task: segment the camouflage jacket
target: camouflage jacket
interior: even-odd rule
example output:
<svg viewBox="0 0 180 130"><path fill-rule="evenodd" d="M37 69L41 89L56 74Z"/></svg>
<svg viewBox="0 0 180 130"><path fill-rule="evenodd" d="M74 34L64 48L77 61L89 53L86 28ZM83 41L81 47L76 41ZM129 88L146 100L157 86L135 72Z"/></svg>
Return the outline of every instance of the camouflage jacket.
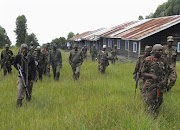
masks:
<svg viewBox="0 0 180 130"><path fill-rule="evenodd" d="M79 65L77 64L81 65L83 62L83 52L79 50L76 51L74 48L73 50L71 50L69 58L69 61L70 65Z"/></svg>
<svg viewBox="0 0 180 130"><path fill-rule="evenodd" d="M42 53L44 57L44 63L47 64L48 64L49 58L49 50L48 52L45 48L42 52Z"/></svg>
<svg viewBox="0 0 180 130"><path fill-rule="evenodd" d="M162 57L158 59L153 57L154 56L148 56L150 57L146 57L146 58L143 65L142 70L141 74L142 73L147 73L156 75L158 78L159 82L163 80L164 79L166 74L167 74L168 69L168 65L166 60L163 58ZM144 77L145 80L151 83L155 83L155 81L154 80L150 78Z"/></svg>
<svg viewBox="0 0 180 130"><path fill-rule="evenodd" d="M1 53L1 67L5 64L10 64L10 66L13 62L14 57L13 56L13 52L11 50L5 51L7 50L3 50Z"/></svg>
<svg viewBox="0 0 180 130"><path fill-rule="evenodd" d="M93 56L97 56L97 51L95 47L92 47L90 51L91 55Z"/></svg>
<svg viewBox="0 0 180 130"><path fill-rule="evenodd" d="M133 74L136 74L141 71L140 68L141 70L146 57L147 56L143 55L139 57L136 63L136 64Z"/></svg>
<svg viewBox="0 0 180 130"><path fill-rule="evenodd" d="M60 65L62 68L62 59L61 52L58 50L51 50L49 56L48 60L49 58L49 63L51 63L53 65Z"/></svg>
<svg viewBox="0 0 180 130"><path fill-rule="evenodd" d="M167 61L170 67L171 68L176 65L177 50L177 48L173 46L171 47L173 48L168 48L167 44L166 46L162 47L164 48L163 51L163 55L162 56L167 59Z"/></svg>
<svg viewBox="0 0 180 130"><path fill-rule="evenodd" d="M99 63L104 65L107 66L109 65L108 56L108 52L106 51L100 51L98 54L98 61Z"/></svg>
<svg viewBox="0 0 180 130"><path fill-rule="evenodd" d="M38 68L42 68L42 67L44 63L44 56L41 52L35 51L33 53L33 58L34 56L35 63Z"/></svg>
<svg viewBox="0 0 180 130"><path fill-rule="evenodd" d="M113 48L111 52L111 56L116 57L117 55L117 49Z"/></svg>

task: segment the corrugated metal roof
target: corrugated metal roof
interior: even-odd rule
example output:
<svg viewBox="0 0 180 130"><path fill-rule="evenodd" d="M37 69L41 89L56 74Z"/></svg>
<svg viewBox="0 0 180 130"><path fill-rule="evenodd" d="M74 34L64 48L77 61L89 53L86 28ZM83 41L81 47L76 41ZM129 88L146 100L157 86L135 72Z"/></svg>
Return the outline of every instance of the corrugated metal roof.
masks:
<svg viewBox="0 0 180 130"><path fill-rule="evenodd" d="M132 27L117 34L111 37L126 39L133 40L140 40L147 37L152 35L163 30L168 28L179 23L180 23L180 15L176 15L176 16L163 17L159 18L150 19L148 20L149 21L143 22L145 20L142 20L142 23L136 26Z"/></svg>
<svg viewBox="0 0 180 130"><path fill-rule="evenodd" d="M82 33L71 38L70 39L70 40L75 41L80 41L82 37L83 37L91 33L91 31L87 31L87 32Z"/></svg>

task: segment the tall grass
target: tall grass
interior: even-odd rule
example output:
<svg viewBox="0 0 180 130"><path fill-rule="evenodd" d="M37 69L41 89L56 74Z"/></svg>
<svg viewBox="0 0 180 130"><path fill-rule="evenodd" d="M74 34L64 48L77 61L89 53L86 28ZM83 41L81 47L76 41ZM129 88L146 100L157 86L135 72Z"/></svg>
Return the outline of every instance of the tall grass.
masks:
<svg viewBox="0 0 180 130"><path fill-rule="evenodd" d="M52 72L50 78L44 76L42 82L39 81L34 83L32 97L32 101L29 103L24 99L22 108L18 109L16 107L17 77L18 73L13 67L13 73L4 77L2 71L0 73L0 130L9 129L76 129L180 129L180 93L180 81L178 76L176 84L170 93L164 94L164 101L161 107L159 116L157 120L155 120L146 113L143 103L140 97L140 91L137 92L136 98L134 98L134 91L135 83L132 77L132 75L135 63L118 63L115 65L110 64L107 68L105 75L101 75L98 71L98 64L89 60L85 60L81 68L80 80L74 82L72 75L72 71L68 61L69 52L62 52L63 62L63 67L60 71L60 82L53 81ZM180 73L180 64L178 61L177 66L177 72Z"/></svg>

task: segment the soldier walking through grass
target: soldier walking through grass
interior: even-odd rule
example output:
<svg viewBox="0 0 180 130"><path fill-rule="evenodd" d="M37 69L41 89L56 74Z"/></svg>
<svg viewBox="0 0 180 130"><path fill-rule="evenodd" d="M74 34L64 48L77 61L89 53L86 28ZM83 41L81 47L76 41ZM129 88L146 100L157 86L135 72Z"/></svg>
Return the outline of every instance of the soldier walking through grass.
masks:
<svg viewBox="0 0 180 130"><path fill-rule="evenodd" d="M20 74L21 74L20 71L22 72L22 75L19 75L18 77L18 82L17 89L18 87L17 96L17 107L21 107L22 105L22 101L24 98L26 93L26 100L28 101L32 100L31 99L33 84L34 79L35 81L36 72L36 68L35 61L32 55L28 54L28 48L27 44L22 44L21 47L21 53L16 56L14 62L14 67L18 70L20 70L19 73ZM27 86L27 91L26 91L25 87L26 88Z"/></svg>
<svg viewBox="0 0 180 130"><path fill-rule="evenodd" d="M118 60L117 55L117 45L114 45L113 49L112 47L111 56L112 58L111 63L114 64L115 64L116 60Z"/></svg>
<svg viewBox="0 0 180 130"><path fill-rule="evenodd" d="M174 42L173 36L168 36L167 39L168 45L164 46L163 49L163 57L166 58L169 64L169 68L170 67L168 74L169 72L169 75L167 81L167 86L166 84L167 88L167 91L171 90L171 89L175 84L177 78L176 67L177 50L177 47L173 46L173 40ZM168 81L169 78L169 83Z"/></svg>
<svg viewBox="0 0 180 130"><path fill-rule="evenodd" d="M106 45L103 45L103 49L98 53L98 58L99 70L103 75L105 72L105 70L108 65L109 67L109 61L107 60L109 60L108 56L108 52L106 50Z"/></svg>
<svg viewBox="0 0 180 130"><path fill-rule="evenodd" d="M83 62L83 52L80 50L78 50L78 46L79 45L75 44L73 49L71 50L69 58L69 64L71 65L73 73L73 78L74 80L78 80L80 76L80 68Z"/></svg>
<svg viewBox="0 0 180 130"><path fill-rule="evenodd" d="M96 61L95 60L97 57L97 50L95 46L95 44L93 44L93 46L90 51L91 57L92 57L92 61Z"/></svg>
<svg viewBox="0 0 180 130"><path fill-rule="evenodd" d="M7 43L5 46L5 51L4 49L1 53L1 67L3 70L4 76L8 73L6 72L11 73L12 69L11 67L14 57L13 58L13 53L10 49L9 51L9 46Z"/></svg>
<svg viewBox="0 0 180 130"><path fill-rule="evenodd" d="M50 76L50 67L49 58L50 52L49 45L47 44L42 52L43 56L44 56L43 69L43 74Z"/></svg>
<svg viewBox="0 0 180 130"><path fill-rule="evenodd" d="M58 50L56 45L54 44L53 43L53 48L50 52L50 56L49 60L51 60L49 62L52 66L53 72L54 80L58 81L60 76L60 70L62 67L62 59L61 52Z"/></svg>
<svg viewBox="0 0 180 130"><path fill-rule="evenodd" d="M147 112L155 118L157 118L159 113L158 110L161 105L163 101L163 89L165 82L166 84L167 76L168 76L166 72L167 72L167 67L168 67L167 63L165 59L161 57L162 53L162 48L163 48L161 44L155 44L153 47L152 51L152 56L147 57L144 62L142 70L141 75L144 79L144 84L142 88L143 96L144 96L143 98L145 102L147 105Z"/></svg>

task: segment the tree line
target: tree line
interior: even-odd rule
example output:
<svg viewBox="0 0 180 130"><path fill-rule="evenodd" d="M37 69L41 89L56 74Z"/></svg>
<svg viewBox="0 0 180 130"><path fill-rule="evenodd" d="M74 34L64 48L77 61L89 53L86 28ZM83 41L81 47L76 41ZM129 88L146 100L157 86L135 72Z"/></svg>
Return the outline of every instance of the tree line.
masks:
<svg viewBox="0 0 180 130"><path fill-rule="evenodd" d="M180 0L167 0L169 1L162 3L164 4L159 5L154 13L150 13L149 15L145 16L145 19L154 18L169 16L176 15L180 15ZM140 15L138 19L140 19L138 20L144 19L142 15Z"/></svg>

